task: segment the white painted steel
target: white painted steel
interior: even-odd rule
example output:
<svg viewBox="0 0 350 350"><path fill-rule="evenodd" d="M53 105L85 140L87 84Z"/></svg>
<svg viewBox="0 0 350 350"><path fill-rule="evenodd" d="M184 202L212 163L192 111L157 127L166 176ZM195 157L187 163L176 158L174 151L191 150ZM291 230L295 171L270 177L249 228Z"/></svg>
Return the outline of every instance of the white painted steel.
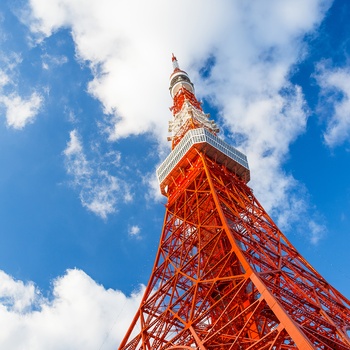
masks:
<svg viewBox="0 0 350 350"><path fill-rule="evenodd" d="M235 174L241 178L246 182L248 182L250 178L250 173L247 158L244 154L214 135L204 128L199 128L197 129L189 130L183 138L159 167L157 170L157 175L163 194L164 190L164 187L168 184L167 177L177 169L184 158L190 161L193 153L190 152L192 148L203 151L206 155L213 159L217 162L226 166L229 170L233 170Z"/></svg>

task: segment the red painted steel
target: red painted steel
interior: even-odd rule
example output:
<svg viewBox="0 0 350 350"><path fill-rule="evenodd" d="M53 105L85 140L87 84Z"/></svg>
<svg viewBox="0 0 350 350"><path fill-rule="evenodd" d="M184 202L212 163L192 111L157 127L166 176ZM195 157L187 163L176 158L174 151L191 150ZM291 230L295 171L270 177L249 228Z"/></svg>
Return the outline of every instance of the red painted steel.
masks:
<svg viewBox="0 0 350 350"><path fill-rule="evenodd" d="M277 227L254 196L251 189L233 173L200 150L196 155L168 186L168 199L162 233L153 270L139 309L119 349L123 350L150 349L186 350L195 349L207 350L260 349L289 349L350 350L350 340L346 333L350 326L350 302L324 279L298 252Z"/></svg>
<svg viewBox="0 0 350 350"><path fill-rule="evenodd" d="M173 101L173 105L171 108L172 113L173 111L173 115L175 115L180 112L181 109L185 101L189 101L194 107L202 111L201 105L199 101L198 101L193 93L189 91L185 88L181 88L178 92L174 97Z"/></svg>

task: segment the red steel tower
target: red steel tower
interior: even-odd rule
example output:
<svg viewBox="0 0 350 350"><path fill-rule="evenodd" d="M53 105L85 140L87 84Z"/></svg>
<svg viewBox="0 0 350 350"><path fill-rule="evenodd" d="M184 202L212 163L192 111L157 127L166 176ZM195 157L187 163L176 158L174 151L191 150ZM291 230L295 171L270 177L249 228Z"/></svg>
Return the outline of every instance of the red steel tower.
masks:
<svg viewBox="0 0 350 350"><path fill-rule="evenodd" d="M350 301L329 284L298 252L274 223L254 196L252 191L246 184L251 179L246 156L216 136L218 130L215 124L202 109L194 94L194 87L186 72L181 70L173 55L174 70L170 78L170 93L173 99L173 120L169 123L172 145L172 151L157 171L161 191L168 199L162 233L152 273L140 306L124 339L120 345L119 350L149 349L188 350L295 349L350 350Z"/></svg>

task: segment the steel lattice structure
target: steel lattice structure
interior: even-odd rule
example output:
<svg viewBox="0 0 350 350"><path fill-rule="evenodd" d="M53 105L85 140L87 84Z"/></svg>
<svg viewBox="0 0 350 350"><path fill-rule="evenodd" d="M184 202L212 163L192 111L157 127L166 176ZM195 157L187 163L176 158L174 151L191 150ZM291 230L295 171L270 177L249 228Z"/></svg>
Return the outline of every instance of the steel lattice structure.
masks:
<svg viewBox="0 0 350 350"><path fill-rule="evenodd" d="M162 193L167 196L168 200L161 238L153 270L139 309L121 345L119 350L146 349L158 350L207 349L227 350L240 349L296 349L349 350L350 302L324 279L298 252L273 222L246 184L249 180L249 171L245 156L216 137L217 128L214 124L207 121L208 116L185 96L181 104L176 106L175 121L173 132L173 151L158 171ZM186 89L194 96L193 86L185 72L181 71L173 56L174 68L170 84L172 98Z"/></svg>

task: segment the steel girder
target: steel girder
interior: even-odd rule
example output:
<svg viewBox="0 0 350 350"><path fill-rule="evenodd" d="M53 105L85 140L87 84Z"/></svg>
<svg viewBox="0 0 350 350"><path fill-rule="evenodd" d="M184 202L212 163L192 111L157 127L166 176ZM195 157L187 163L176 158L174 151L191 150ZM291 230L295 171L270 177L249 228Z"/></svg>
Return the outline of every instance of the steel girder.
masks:
<svg viewBox="0 0 350 350"><path fill-rule="evenodd" d="M140 307L119 349L124 350L149 349L155 350L172 349L230 350L241 349L295 349L350 350L350 342L346 332L350 325L350 302L326 281L298 252L277 227L254 196L251 189L231 172L199 151L197 155L169 186L164 224L154 267Z"/></svg>

